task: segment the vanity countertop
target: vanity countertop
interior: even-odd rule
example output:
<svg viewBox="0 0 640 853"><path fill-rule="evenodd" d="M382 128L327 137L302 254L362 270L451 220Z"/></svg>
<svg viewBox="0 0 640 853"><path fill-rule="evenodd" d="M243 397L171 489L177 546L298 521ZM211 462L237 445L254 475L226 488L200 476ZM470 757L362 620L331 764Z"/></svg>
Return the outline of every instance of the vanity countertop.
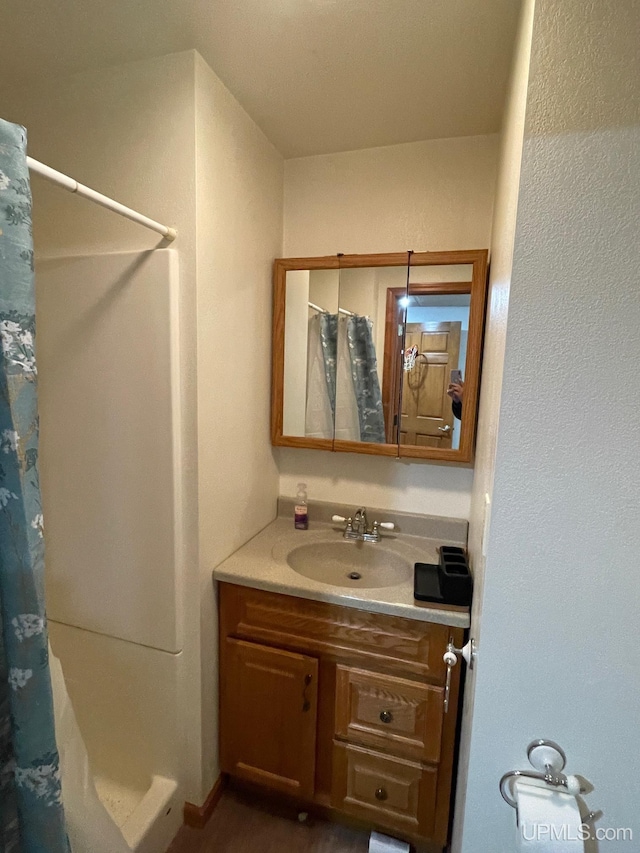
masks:
<svg viewBox="0 0 640 853"><path fill-rule="evenodd" d="M301 545L343 541L340 526L330 523L310 521L308 531L296 530L291 517L279 517L218 566L213 573L214 580L293 596L331 603L363 610L465 628L470 626L469 608L427 603L415 603L413 595L413 577L397 585L372 588L359 587L355 581L352 586L338 586L307 578L290 567L287 561L287 554ZM412 562L438 563L437 547L441 545L461 544L457 542L412 535L383 534L383 547L390 549ZM377 543L354 543L375 550Z"/></svg>

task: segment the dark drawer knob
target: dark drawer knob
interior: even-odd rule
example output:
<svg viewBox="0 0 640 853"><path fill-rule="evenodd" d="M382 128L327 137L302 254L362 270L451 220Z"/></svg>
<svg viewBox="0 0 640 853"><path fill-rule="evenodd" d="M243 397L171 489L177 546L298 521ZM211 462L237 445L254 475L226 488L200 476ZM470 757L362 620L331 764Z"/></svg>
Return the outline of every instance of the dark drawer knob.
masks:
<svg viewBox="0 0 640 853"><path fill-rule="evenodd" d="M393 716L391 712L387 710L380 711L379 717L382 722L387 724L392 722Z"/></svg>
<svg viewBox="0 0 640 853"><path fill-rule="evenodd" d="M376 789L375 794L376 799L380 801L385 801L388 797L387 791L382 787Z"/></svg>

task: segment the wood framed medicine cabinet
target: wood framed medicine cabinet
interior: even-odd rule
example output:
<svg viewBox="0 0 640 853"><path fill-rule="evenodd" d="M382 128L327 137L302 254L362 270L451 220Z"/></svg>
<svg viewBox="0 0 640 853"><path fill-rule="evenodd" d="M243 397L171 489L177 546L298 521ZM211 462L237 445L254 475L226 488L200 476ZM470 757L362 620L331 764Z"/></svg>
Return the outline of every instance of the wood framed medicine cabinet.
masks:
<svg viewBox="0 0 640 853"><path fill-rule="evenodd" d="M441 252L352 255L276 259L274 263L271 438L273 445L468 464L473 461L487 285L488 250L458 250ZM453 370L460 370L464 384L461 412L453 406L447 391ZM414 363L405 363L405 353L415 345L418 353Z"/></svg>

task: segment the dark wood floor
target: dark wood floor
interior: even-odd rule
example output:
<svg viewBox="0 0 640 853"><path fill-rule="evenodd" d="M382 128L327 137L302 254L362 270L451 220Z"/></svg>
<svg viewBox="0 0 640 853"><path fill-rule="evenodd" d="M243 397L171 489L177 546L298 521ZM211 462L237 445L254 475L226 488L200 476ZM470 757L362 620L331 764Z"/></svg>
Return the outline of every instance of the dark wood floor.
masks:
<svg viewBox="0 0 640 853"><path fill-rule="evenodd" d="M206 827L200 831L183 825L166 853L368 853L369 833L330 823L311 817L305 822L299 822L295 809L262 803L241 792L226 790L223 795Z"/></svg>

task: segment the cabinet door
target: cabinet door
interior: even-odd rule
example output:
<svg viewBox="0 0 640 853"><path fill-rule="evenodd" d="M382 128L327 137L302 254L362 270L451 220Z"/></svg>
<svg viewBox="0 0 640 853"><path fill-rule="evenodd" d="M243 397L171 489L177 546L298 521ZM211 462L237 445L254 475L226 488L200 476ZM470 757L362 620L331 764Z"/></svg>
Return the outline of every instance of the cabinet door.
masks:
<svg viewBox="0 0 640 853"><path fill-rule="evenodd" d="M310 657L235 639L227 638L223 643L221 662L221 764L224 771L243 779L304 798L312 798L314 790L316 735L318 661Z"/></svg>

